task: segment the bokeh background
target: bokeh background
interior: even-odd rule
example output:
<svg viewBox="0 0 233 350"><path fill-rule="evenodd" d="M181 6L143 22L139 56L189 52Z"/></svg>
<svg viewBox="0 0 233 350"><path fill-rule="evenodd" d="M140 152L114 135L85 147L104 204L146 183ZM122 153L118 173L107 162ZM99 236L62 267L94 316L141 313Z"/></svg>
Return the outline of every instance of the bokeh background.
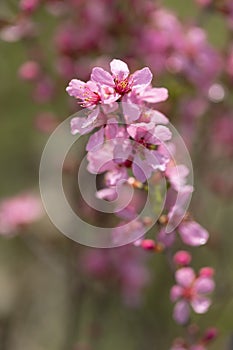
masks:
<svg viewBox="0 0 233 350"><path fill-rule="evenodd" d="M152 349L157 350L169 349L174 338L183 333L183 329L172 320L172 305L169 300L169 289L173 282L163 255L140 254L119 248L109 252L99 252L80 246L66 238L55 229L47 217L40 220L13 237L4 235L0 239L0 350L7 350L90 350L116 350L120 348L130 350ZM74 71L80 79L87 79L91 68L99 63L104 66L114 57L125 59L133 70L154 62L159 54L159 44L145 46L146 39L137 44L136 38L145 28L151 19L153 6L171 11L183 25L183 34L190 26L199 25L207 34L206 42L220 55L227 55L230 51L232 40L232 31L229 27L229 20L224 12L205 8L190 0L152 2L147 11L141 11L147 5L142 1L87 1L75 1L76 20L73 13L65 10L61 0L44 3L34 12L27 15L37 27L35 37L6 40L6 36L1 34L0 47L0 107L1 113L0 140L1 146L0 151L1 163L0 180L1 198L10 197L29 189L38 194L38 168L42 151L53 125L67 117L77 108L66 94L65 87ZM203 83L187 78L188 74L177 71L177 66L167 69L160 69L158 64L152 67L156 86L166 86L170 93L170 101L162 107L188 144L193 162L195 179L195 191L191 206L192 214L210 233L210 240L207 246L192 250L195 269L210 264L216 269L216 288L213 305L207 315L194 317L200 328L215 326L219 329L219 337L209 348L213 350L233 350L233 258L232 249L233 215L233 166L233 143L232 76L225 72L226 58L217 77L213 76L206 92L202 87ZM35 84L19 77L19 67L31 58L43 61L43 69L52 80L54 92L51 98L41 98L35 95ZM71 45L67 39L58 44L57 34L63 23L76 22L77 31L72 29L70 35L78 35L78 41L84 39L84 44L74 48L77 67L66 74L58 74L61 60L74 55L64 51L64 46ZM83 8L89 5L97 12L99 6L106 7L110 18L100 16L102 38L93 38L93 42L85 44L85 36L89 41L89 35L86 31L92 24L88 17L83 19ZM1 0L0 7L1 32L8 26L21 16L18 1ZM130 293L126 287L131 273L139 274L141 279L149 280L141 288L136 280L129 284ZM89 273L85 267L92 261L108 271L103 273ZM220 95L211 100L210 87L216 83L220 85ZM129 255L132 261L143 261L143 265L131 271ZM134 304L129 301L136 296L131 291L139 288L140 294ZM214 53L209 53L206 69L214 62ZM160 31L149 34L158 41L163 39ZM204 97L207 108L192 100ZM193 53L193 65L198 65L199 55ZM72 187L76 179L68 173L68 180ZM136 24L134 38L130 30ZM194 103L183 106L189 98ZM180 42L174 30L174 41ZM228 122L220 122L226 114ZM128 276L124 270L130 267ZM48 132L43 132L48 124ZM122 273L126 281L122 283ZM217 2L222 7L224 2ZM49 88L44 92L49 95Z"/></svg>

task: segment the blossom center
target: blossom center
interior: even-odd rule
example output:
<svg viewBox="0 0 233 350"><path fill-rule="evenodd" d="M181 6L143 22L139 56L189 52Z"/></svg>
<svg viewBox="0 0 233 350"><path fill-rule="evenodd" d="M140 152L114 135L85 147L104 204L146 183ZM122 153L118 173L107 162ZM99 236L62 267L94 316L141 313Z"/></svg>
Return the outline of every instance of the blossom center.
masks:
<svg viewBox="0 0 233 350"><path fill-rule="evenodd" d="M124 94L129 92L131 89L131 85L128 78L127 78L123 80L119 80L116 78L114 79L115 83L115 91L120 94Z"/></svg>
<svg viewBox="0 0 233 350"><path fill-rule="evenodd" d="M186 288L182 291L184 292L182 293L184 298L188 300L191 300L193 298L194 294L193 288L189 287L191 288Z"/></svg>
<svg viewBox="0 0 233 350"><path fill-rule="evenodd" d="M100 101L101 99L98 93L94 92L89 89L85 89L85 91L83 95L83 101L81 106L84 107L89 107L93 105L97 105Z"/></svg>

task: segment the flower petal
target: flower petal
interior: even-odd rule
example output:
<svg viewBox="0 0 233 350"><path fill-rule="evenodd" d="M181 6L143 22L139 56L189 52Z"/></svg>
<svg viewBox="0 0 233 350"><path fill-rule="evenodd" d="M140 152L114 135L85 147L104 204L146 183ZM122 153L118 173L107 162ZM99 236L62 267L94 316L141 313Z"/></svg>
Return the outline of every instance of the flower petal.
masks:
<svg viewBox="0 0 233 350"><path fill-rule="evenodd" d="M116 199L118 195L115 187L110 187L112 188L105 188L100 190L96 192L96 197L100 199L104 199L109 201L113 201L116 200Z"/></svg>
<svg viewBox="0 0 233 350"><path fill-rule="evenodd" d="M86 146L86 150L89 151L90 151L94 148L103 144L104 140L104 128L100 128L98 131L91 135Z"/></svg>
<svg viewBox="0 0 233 350"><path fill-rule="evenodd" d="M87 118L83 117L78 117L72 118L70 123L71 127L71 133L74 135L78 133L79 133L82 135L88 133L94 129L95 127L102 126L104 122L99 115L99 109L98 107L90 113Z"/></svg>
<svg viewBox="0 0 233 350"><path fill-rule="evenodd" d="M124 116L127 124L129 124L138 119L141 113L139 106L136 105L129 102L122 102L122 107ZM125 98L124 100L126 101L127 99Z"/></svg>
<svg viewBox="0 0 233 350"><path fill-rule="evenodd" d="M114 161L117 163L121 163L127 160L130 156L132 152L132 146L129 140L124 140L121 138L117 138L115 139L114 156Z"/></svg>
<svg viewBox="0 0 233 350"><path fill-rule="evenodd" d="M198 277L195 282L194 285L194 287L198 294L208 294L212 292L213 292L214 288L215 288L215 284L213 280L213 279L205 277Z"/></svg>
<svg viewBox="0 0 233 350"><path fill-rule="evenodd" d="M147 162L146 160L140 159L142 158L138 155L135 155L134 160L132 165L132 169L133 173L137 180L144 182L151 177L152 169L151 167Z"/></svg>
<svg viewBox="0 0 233 350"><path fill-rule="evenodd" d="M177 303L174 308L173 315L173 317L178 324L182 324L182 325L187 323L189 319L190 311L189 304L185 301L182 300L182 301L177 302Z"/></svg>
<svg viewBox="0 0 233 350"><path fill-rule="evenodd" d="M149 119L146 121L150 121L154 123L155 125L160 124L168 124L169 122L168 118L163 114L160 112L156 110L151 110L145 113L144 114L145 117Z"/></svg>
<svg viewBox="0 0 233 350"><path fill-rule="evenodd" d="M192 307L195 312L199 314L202 314L207 312L211 304L211 300L208 298L200 296L196 296L191 302Z"/></svg>
<svg viewBox="0 0 233 350"><path fill-rule="evenodd" d="M161 125L157 125L154 129L153 136L157 138L160 143L167 141L171 139L172 135L171 131L165 126Z"/></svg>
<svg viewBox="0 0 233 350"><path fill-rule="evenodd" d="M124 62L118 59L115 59L111 61L110 65L111 71L115 77L119 80L123 80L127 78L129 74L129 70L128 65Z"/></svg>
<svg viewBox="0 0 233 350"><path fill-rule="evenodd" d="M91 80L97 83L105 85L112 87L114 87L114 81L110 73L109 73L103 69L99 67L94 67L91 74Z"/></svg>
<svg viewBox="0 0 233 350"><path fill-rule="evenodd" d="M182 287L178 285L174 285L171 289L170 294L170 298L172 302L174 302L182 296L183 289Z"/></svg>
<svg viewBox="0 0 233 350"><path fill-rule="evenodd" d="M82 126L83 122L82 118L78 117L75 117L74 119L73 117L70 123L71 129L71 134L74 135L78 133L81 133L82 129Z"/></svg>
<svg viewBox="0 0 233 350"><path fill-rule="evenodd" d="M83 99L84 89L86 85L87 84L82 81L77 79L72 79L69 84L67 88L66 89L67 93L71 96L76 98Z"/></svg>
<svg viewBox="0 0 233 350"><path fill-rule="evenodd" d="M161 102L167 100L168 96L168 90L165 88L148 88L143 92L141 97L143 101L150 103L156 103Z"/></svg>
<svg viewBox="0 0 233 350"><path fill-rule="evenodd" d="M193 221L183 221L179 226L179 231L181 238L185 244L187 244L193 246L197 246L204 245L207 241L209 237L209 235L207 231L201 226L197 223Z"/></svg>
<svg viewBox="0 0 233 350"><path fill-rule="evenodd" d="M99 109L98 107L90 113L87 118L84 119L83 117L82 121L83 119L82 128L83 129L90 127L92 124L94 128L94 125L99 115Z"/></svg>
<svg viewBox="0 0 233 350"><path fill-rule="evenodd" d="M148 67L146 67L142 69L137 71L132 75L133 79L133 87L136 88L144 87L150 84L152 80L153 75Z"/></svg>
<svg viewBox="0 0 233 350"><path fill-rule="evenodd" d="M183 287L190 287L192 284L195 278L195 274L193 269L189 267L184 267L186 268L182 268L176 271L175 276L176 282Z"/></svg>

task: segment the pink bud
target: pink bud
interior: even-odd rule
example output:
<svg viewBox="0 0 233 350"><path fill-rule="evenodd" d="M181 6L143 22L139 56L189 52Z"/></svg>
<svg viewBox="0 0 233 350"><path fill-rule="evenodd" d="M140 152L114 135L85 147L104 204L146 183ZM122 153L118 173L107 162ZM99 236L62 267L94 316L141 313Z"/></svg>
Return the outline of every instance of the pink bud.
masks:
<svg viewBox="0 0 233 350"><path fill-rule="evenodd" d="M18 73L21 79L25 80L32 81L38 78L38 77L40 73L40 67L38 63L34 61L27 61L20 67Z"/></svg>
<svg viewBox="0 0 233 350"><path fill-rule="evenodd" d="M212 3L212 0L196 0L197 4L203 7L207 7L208 6Z"/></svg>
<svg viewBox="0 0 233 350"><path fill-rule="evenodd" d="M202 342L208 342L213 340L217 337L218 333L218 330L215 328L214 327L207 329L205 332L202 340L204 341Z"/></svg>
<svg viewBox="0 0 233 350"><path fill-rule="evenodd" d="M154 250L156 246L155 242L153 240L149 239L146 239L141 242L141 247L146 250Z"/></svg>
<svg viewBox="0 0 233 350"><path fill-rule="evenodd" d="M189 265L192 259L191 254L189 252L185 251L179 251L174 255L173 260L175 264L181 266L185 266Z"/></svg>
<svg viewBox="0 0 233 350"><path fill-rule="evenodd" d="M27 13L30 14L36 10L39 4L39 0L21 0L19 6L22 11Z"/></svg>
<svg viewBox="0 0 233 350"><path fill-rule="evenodd" d="M200 276L207 277L213 277L213 276L215 272L215 270L213 268L209 267L204 267L200 269L199 274Z"/></svg>

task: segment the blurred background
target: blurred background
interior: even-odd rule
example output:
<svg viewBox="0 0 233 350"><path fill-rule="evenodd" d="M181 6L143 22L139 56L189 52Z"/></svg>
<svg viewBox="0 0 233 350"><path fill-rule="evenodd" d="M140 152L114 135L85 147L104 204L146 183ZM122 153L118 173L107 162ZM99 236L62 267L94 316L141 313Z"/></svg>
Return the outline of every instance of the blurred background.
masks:
<svg viewBox="0 0 233 350"><path fill-rule="evenodd" d="M124 59L133 71L148 65L154 74L154 86L164 86L169 89L170 97L160 108L169 118L185 140L193 161L195 188L191 206L192 215L211 233L209 243L204 247L192 249L194 269L209 265L216 269L216 289L212 306L207 314L193 318L202 330L211 325L219 328L219 336L209 349L233 349L233 256L232 252L233 212L233 111L232 107L233 59L233 1L201 1L181 0L177 1L103 0L70 0L28 1L0 0L0 102L1 116L0 139L1 144L0 153L1 160L0 185L2 201L26 193L35 199L39 195L38 184L38 170L41 154L49 135L58 123L79 109L77 104L66 95L65 88L71 78L87 79L93 66L107 67L112 58ZM35 209L29 225L19 225L16 230L2 230L0 241L0 350L7 350L100 350L113 350L170 349L173 339L185 331L172 320L172 305L169 299L169 289L174 283L163 255L155 255L139 251L136 247L123 247L106 251L87 248L74 243L58 232L46 216L41 214L36 202L28 200L28 206ZM66 178L71 194L75 179L72 170L78 161L74 156L67 164ZM77 200L78 206L89 216L88 210Z"/></svg>

